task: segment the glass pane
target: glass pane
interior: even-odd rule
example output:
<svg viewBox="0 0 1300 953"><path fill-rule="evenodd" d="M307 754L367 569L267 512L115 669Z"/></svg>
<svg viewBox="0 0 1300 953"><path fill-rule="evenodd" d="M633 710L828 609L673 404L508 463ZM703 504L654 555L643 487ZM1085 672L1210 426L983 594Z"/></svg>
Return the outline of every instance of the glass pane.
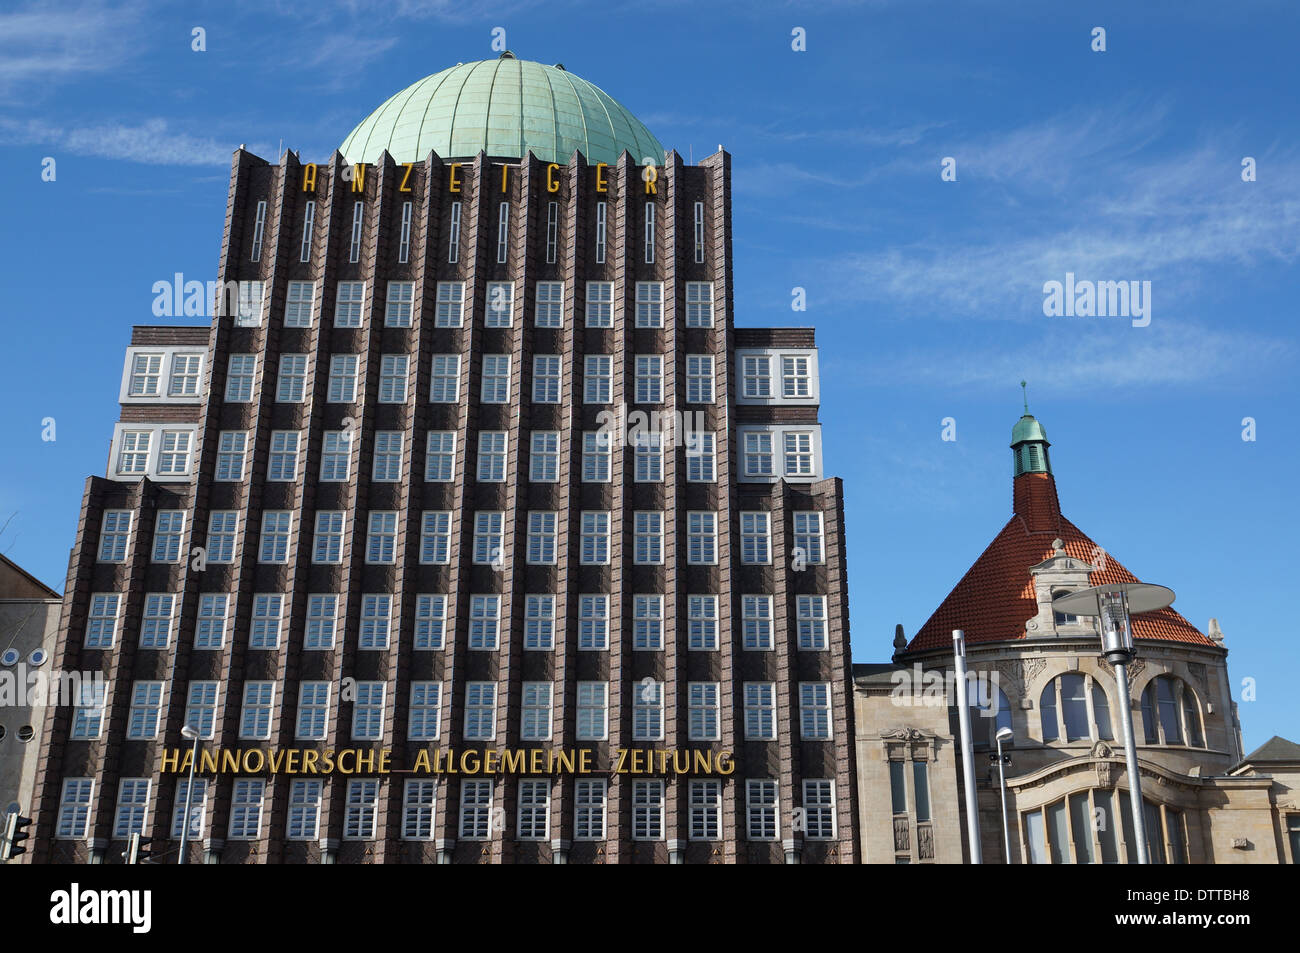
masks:
<svg viewBox="0 0 1300 953"><path fill-rule="evenodd" d="M890 761L890 776L892 807L893 814L903 814L907 812L906 801L904 771L904 765L902 761Z"/></svg>
<svg viewBox="0 0 1300 953"><path fill-rule="evenodd" d="M1026 815L1026 837L1029 849L1030 863L1035 864L1043 864L1048 862L1046 853L1042 811L1035 811Z"/></svg>
<svg viewBox="0 0 1300 953"><path fill-rule="evenodd" d="M929 821L930 817L927 775L927 762L919 761L914 761L913 765L916 807L916 820L920 822Z"/></svg>
<svg viewBox="0 0 1300 953"><path fill-rule="evenodd" d="M1156 679L1159 714L1166 744L1182 744L1182 737L1178 714L1173 695L1173 685L1170 679L1163 677Z"/></svg>
<svg viewBox="0 0 1300 953"><path fill-rule="evenodd" d="M1137 863L1137 850L1130 801L1127 791L1120 790L1118 797L1118 808L1127 854L1126 862L1131 863Z"/></svg>
<svg viewBox="0 0 1300 953"><path fill-rule="evenodd" d="M1197 705L1193 694L1190 689L1184 687L1183 696L1184 719L1187 729L1189 744L1196 747L1203 747L1204 743L1199 721Z"/></svg>
<svg viewBox="0 0 1300 953"><path fill-rule="evenodd" d="M1101 847L1101 858L1103 864L1115 864L1119 862L1115 826L1120 820L1115 817L1112 797L1109 791L1098 790L1093 792L1095 811L1094 817L1097 834Z"/></svg>
<svg viewBox="0 0 1300 953"><path fill-rule="evenodd" d="M1050 682L1044 689L1040 699L1040 708L1043 736L1043 741L1052 741L1058 738L1055 694L1056 682Z"/></svg>
<svg viewBox="0 0 1300 953"><path fill-rule="evenodd" d="M1065 801L1047 807L1047 823L1049 835L1049 846L1052 864L1061 864L1069 862L1068 846L1068 831L1066 817Z"/></svg>
<svg viewBox="0 0 1300 953"><path fill-rule="evenodd" d="M1153 697L1154 683L1147 686L1141 697L1141 705L1145 734L1145 744L1158 744L1158 738L1155 718Z"/></svg>
<svg viewBox="0 0 1300 953"><path fill-rule="evenodd" d="M1097 863L1093 847L1092 830L1093 825L1087 791L1069 796L1070 819L1074 841L1076 862L1082 864Z"/></svg>
<svg viewBox="0 0 1300 953"><path fill-rule="evenodd" d="M1169 838L1171 850L1171 864L1183 864L1187 863L1185 851L1185 832L1181 812L1173 810L1166 809L1166 818L1169 830Z"/></svg>
<svg viewBox="0 0 1300 953"><path fill-rule="evenodd" d="M1093 705L1098 737L1103 740L1113 740L1114 736L1112 731L1111 722L1106 693L1095 681L1092 688Z"/></svg>
<svg viewBox="0 0 1300 953"><path fill-rule="evenodd" d="M1164 847L1164 841L1161 820L1161 812L1159 806L1148 801L1144 801L1144 813L1148 851L1148 859L1150 864L1162 864L1166 862Z"/></svg>
<svg viewBox="0 0 1300 953"><path fill-rule="evenodd" d="M1084 694L1084 677L1079 674L1067 674L1060 677L1063 715L1066 731L1066 740L1071 741L1089 738L1091 734L1088 726L1086 701Z"/></svg>

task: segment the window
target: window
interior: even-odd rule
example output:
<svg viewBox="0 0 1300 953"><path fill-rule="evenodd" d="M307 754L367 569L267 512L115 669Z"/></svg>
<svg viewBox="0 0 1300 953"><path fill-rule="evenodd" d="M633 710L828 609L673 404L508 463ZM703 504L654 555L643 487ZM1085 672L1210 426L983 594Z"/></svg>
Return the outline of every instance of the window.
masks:
<svg viewBox="0 0 1300 953"><path fill-rule="evenodd" d="M284 611L285 596L280 593L258 593L253 596L253 609L249 639L251 648L262 649L275 649L279 648Z"/></svg>
<svg viewBox="0 0 1300 953"><path fill-rule="evenodd" d="M133 515L131 510L105 510L103 516L98 554L98 561L118 563L125 561L129 542Z"/></svg>
<svg viewBox="0 0 1300 953"><path fill-rule="evenodd" d="M403 264L408 262L409 258L413 205L410 200L402 203L402 212L399 239L398 262Z"/></svg>
<svg viewBox="0 0 1300 953"><path fill-rule="evenodd" d="M404 785L403 806L402 837L407 840L433 840L433 819L435 813L437 782L432 780L406 780Z"/></svg>
<svg viewBox="0 0 1300 953"><path fill-rule="evenodd" d="M533 386L532 399L534 403L558 404L561 400L561 357L557 355L536 355L533 364Z"/></svg>
<svg viewBox="0 0 1300 953"><path fill-rule="evenodd" d="M805 740L830 740L833 735L830 694L830 683L813 682L799 684L801 738Z"/></svg>
<svg viewBox="0 0 1300 953"><path fill-rule="evenodd" d="M308 598L307 625L304 637L304 650L330 650L334 648L336 627L338 616L338 596L334 594L311 594Z"/></svg>
<svg viewBox="0 0 1300 953"><path fill-rule="evenodd" d="M796 610L798 646L800 650L824 650L829 648L827 633L826 597L821 595L798 595L796 601Z"/></svg>
<svg viewBox="0 0 1300 953"><path fill-rule="evenodd" d="M634 560L635 564L658 565L663 564L663 511L636 511L634 515Z"/></svg>
<svg viewBox="0 0 1300 953"><path fill-rule="evenodd" d="M345 818L343 835L345 839L359 840L372 839L375 835L380 783L378 779L353 779L348 782L346 798Z"/></svg>
<svg viewBox="0 0 1300 953"><path fill-rule="evenodd" d="M261 821L265 790L265 781L261 779L238 779L233 782L227 837L230 840L256 840L260 835Z"/></svg>
<svg viewBox="0 0 1300 953"><path fill-rule="evenodd" d="M188 803L190 812L188 837L191 841L202 838L203 834L208 788L208 779L195 777L193 781L193 795L190 794L190 779L182 778L177 783L174 801L171 830L171 839L177 839L181 837L185 819L184 815Z"/></svg>
<svg viewBox="0 0 1300 953"><path fill-rule="evenodd" d="M300 252L300 262L309 262L313 236L315 205L314 200L309 200L305 203L303 235Z"/></svg>
<svg viewBox="0 0 1300 953"><path fill-rule="evenodd" d="M312 562L318 564L342 564L342 557L345 511L318 511L316 515L315 535Z"/></svg>
<svg viewBox="0 0 1300 953"><path fill-rule="evenodd" d="M638 594L633 596L633 650L659 651L663 649L663 596L659 594Z"/></svg>
<svg viewBox="0 0 1300 953"><path fill-rule="evenodd" d="M194 435L192 431L173 431L163 430L161 436L161 443L158 461L158 475L183 475L189 473L192 443Z"/></svg>
<svg viewBox="0 0 1300 953"><path fill-rule="evenodd" d="M656 228L656 209L653 202L646 202L644 207L645 211L644 224L644 260L647 264L655 262Z"/></svg>
<svg viewBox="0 0 1300 953"><path fill-rule="evenodd" d="M717 563L717 514L713 512L693 511L687 513L687 563L697 565L712 565Z"/></svg>
<svg viewBox="0 0 1300 953"><path fill-rule="evenodd" d="M557 513L553 511L533 511L528 514L527 550L527 560L528 564L551 565L556 564Z"/></svg>
<svg viewBox="0 0 1300 953"><path fill-rule="evenodd" d="M636 683L633 688L633 740L662 740L664 736L663 709L664 693L664 683L646 678Z"/></svg>
<svg viewBox="0 0 1300 953"><path fill-rule="evenodd" d="M184 720L184 724L196 728L201 739L210 740L215 736L215 723L220 683L216 681L191 681L189 686Z"/></svg>
<svg viewBox="0 0 1300 953"><path fill-rule="evenodd" d="M501 596L497 594L482 594L470 596L470 610L468 648L479 650L494 650L498 649L501 617Z"/></svg>
<svg viewBox="0 0 1300 953"><path fill-rule="evenodd" d="M169 646L175 603L175 596L171 594L150 593L146 595L139 644L139 648L164 649Z"/></svg>
<svg viewBox="0 0 1300 953"><path fill-rule="evenodd" d="M409 328L413 323L414 281L388 281L385 308L385 326ZM402 226L409 232L409 220Z"/></svg>
<svg viewBox="0 0 1300 953"><path fill-rule="evenodd" d="M1091 676L1079 673L1068 673L1055 678L1045 686L1040 699L1040 713L1044 741L1113 740L1113 736L1105 692ZM1058 712L1064 724L1065 735L1061 736Z"/></svg>
<svg viewBox="0 0 1300 953"><path fill-rule="evenodd" d="M296 482L299 456L300 435L299 431L272 431L267 473L267 480L277 482Z"/></svg>
<svg viewBox="0 0 1300 953"><path fill-rule="evenodd" d="M809 357L800 355L786 355L781 357L782 379L782 397L788 399L796 399L809 398L811 394L811 377L809 367Z"/></svg>
<svg viewBox="0 0 1300 953"><path fill-rule="evenodd" d="M551 650L554 646L555 616L555 596L550 594L540 594L525 596L524 650Z"/></svg>
<svg viewBox="0 0 1300 953"><path fill-rule="evenodd" d="M522 700L520 736L522 740L550 740L552 732L552 682L523 682L522 687Z"/></svg>
<svg viewBox="0 0 1300 953"><path fill-rule="evenodd" d="M610 403L612 399L612 357L608 355L589 355L584 357L584 403Z"/></svg>
<svg viewBox="0 0 1300 953"><path fill-rule="evenodd" d="M477 479L481 482L504 482L506 478L507 448L507 431L481 431L478 436Z"/></svg>
<svg viewBox="0 0 1300 953"><path fill-rule="evenodd" d="M378 431L375 436L372 479L377 482L400 482L402 477L402 466L404 446L404 433L400 431Z"/></svg>
<svg viewBox="0 0 1300 953"><path fill-rule="evenodd" d="M226 384L225 401L233 403L245 403L251 401L256 367L256 354L232 354L229 358Z"/></svg>
<svg viewBox="0 0 1300 953"><path fill-rule="evenodd" d="M497 247L497 263L506 263L508 258L509 220L510 207L508 202L500 202L499 208Z"/></svg>
<svg viewBox="0 0 1300 953"><path fill-rule="evenodd" d="M201 378L202 355L196 354L177 354L172 356L171 367L171 376L169 384L169 396L191 397L198 396Z"/></svg>
<svg viewBox="0 0 1300 953"><path fill-rule="evenodd" d="M451 534L451 519L452 515L450 511L424 511L422 518L420 560L421 564L448 564L450 560Z"/></svg>
<svg viewBox="0 0 1300 953"><path fill-rule="evenodd" d="M1201 724L1200 706L1192 689L1180 678L1165 675L1156 677L1146 687L1141 696L1141 705L1145 730L1145 744L1186 744L1193 747L1204 747L1204 735Z"/></svg>
<svg viewBox="0 0 1300 953"><path fill-rule="evenodd" d="M315 283L311 281L289 281L287 290L284 317L284 327L307 328L312 327L315 295Z"/></svg>
<svg viewBox="0 0 1300 953"><path fill-rule="evenodd" d="M585 511L581 513L580 532L580 563L586 565L607 565L610 561L610 511Z"/></svg>
<svg viewBox="0 0 1300 953"><path fill-rule="evenodd" d="M686 355L686 402L710 404L714 402L714 360L712 355Z"/></svg>
<svg viewBox="0 0 1300 953"><path fill-rule="evenodd" d="M608 648L609 628L609 598L607 594L588 594L579 596L579 614L578 649L583 650L604 650Z"/></svg>
<svg viewBox="0 0 1300 953"><path fill-rule="evenodd" d="M366 285L361 281L339 281L337 287L334 326L344 328L361 328L362 324Z"/></svg>
<svg viewBox="0 0 1300 953"><path fill-rule="evenodd" d="M582 482L610 482L611 451L611 441L608 434L603 431L585 431L582 436L583 440L582 461Z"/></svg>
<svg viewBox="0 0 1300 953"><path fill-rule="evenodd" d="M747 835L749 840L776 840L779 833L778 810L778 784L776 780L758 779L748 779L746 785Z"/></svg>
<svg viewBox="0 0 1300 953"><path fill-rule="evenodd" d="M773 434L769 432L760 432L748 431L742 433L743 459L743 472L746 477L775 477L773 449Z"/></svg>
<svg viewBox="0 0 1300 953"><path fill-rule="evenodd" d="M244 475L245 457L247 441L247 431L222 431L219 435L217 456L214 477L215 481L232 482L242 481Z"/></svg>
<svg viewBox="0 0 1300 953"><path fill-rule="evenodd" d="M603 840L605 836L607 785L606 780L579 780L575 783L574 806L574 840L588 841Z"/></svg>
<svg viewBox="0 0 1300 953"><path fill-rule="evenodd" d="M1036 864L1082 864L1136 862L1137 842L1134 835L1128 791L1119 788L1117 797L1107 790L1081 791L1023 815L1027 861ZM1184 864L1188 862L1186 830L1182 811L1143 799L1149 861L1154 864ZM1105 818L1108 823L1096 823L1095 818Z"/></svg>
<svg viewBox="0 0 1300 953"><path fill-rule="evenodd" d="M463 736L466 741L495 739L496 698L496 682L469 682L466 687L464 732Z"/></svg>
<svg viewBox="0 0 1300 953"><path fill-rule="evenodd" d="M649 841L663 840L664 784L663 780L635 780L633 784L633 799L632 834L633 840Z"/></svg>
<svg viewBox="0 0 1300 953"><path fill-rule="evenodd" d="M689 805L690 809L689 836L692 841L721 839L721 782L714 780L690 780L689 785Z"/></svg>
<svg viewBox="0 0 1300 953"><path fill-rule="evenodd" d="M712 328L714 324L713 315L713 285L709 282L686 282L686 327Z"/></svg>
<svg viewBox="0 0 1300 953"><path fill-rule="evenodd" d="M743 647L747 650L770 650L774 648L773 629L773 610L772 597L768 595L742 595L742 617Z"/></svg>
<svg viewBox="0 0 1300 953"><path fill-rule="evenodd" d="M330 683L326 681L304 681L299 684L299 694L295 735L297 740L325 740L327 736L327 728L330 700Z"/></svg>
<svg viewBox="0 0 1300 953"><path fill-rule="evenodd" d="M663 399L663 355L636 355L635 360L635 379L634 390L636 403L661 403Z"/></svg>
<svg viewBox="0 0 1300 953"><path fill-rule="evenodd" d="M802 555L807 564L820 564L824 562L823 545L823 528L822 513L818 511L795 511L793 515L793 539L796 556Z"/></svg>
<svg viewBox="0 0 1300 953"><path fill-rule="evenodd" d="M509 355L484 355L482 367L481 398L482 403L509 403L510 387L510 367L511 359Z"/></svg>
<svg viewBox="0 0 1300 953"><path fill-rule="evenodd" d="M815 475L813 444L813 436L811 432L787 432L783 434L784 452L784 475L794 477Z"/></svg>
<svg viewBox="0 0 1300 953"><path fill-rule="evenodd" d="M720 739L719 715L720 697L720 684L715 682L690 682L688 686L688 728L690 740L715 741Z"/></svg>
<svg viewBox="0 0 1300 953"><path fill-rule="evenodd" d="M742 397L749 399L772 399L770 356L765 355L743 355L741 361L741 369Z"/></svg>
<svg viewBox="0 0 1300 953"><path fill-rule="evenodd" d="M120 605L120 595L111 593L96 593L91 596L89 612L83 645L87 649L110 648L115 644L117 624Z"/></svg>
<svg viewBox="0 0 1300 953"><path fill-rule="evenodd" d="M256 280L238 282L238 296L237 309L234 323L236 327L255 327L260 325L262 321L264 308L264 282Z"/></svg>
<svg viewBox="0 0 1300 953"><path fill-rule="evenodd" d="M62 787L56 832L56 837L60 839L82 839L87 836L94 784L93 778L65 778Z"/></svg>
<svg viewBox="0 0 1300 953"><path fill-rule="evenodd" d="M207 540L207 561L211 563L229 564L234 562L238 527L239 512L234 510L225 511L210 512Z"/></svg>
<svg viewBox="0 0 1300 953"><path fill-rule="evenodd" d="M716 482L716 441L714 432L688 430L685 437L686 450L687 482Z"/></svg>
<svg viewBox="0 0 1300 953"><path fill-rule="evenodd" d="M356 201L354 205L349 253L349 263L355 263L359 261L362 240L365 205L363 201Z"/></svg>
<svg viewBox="0 0 1300 953"><path fill-rule="evenodd" d="M563 327L564 282L540 281L536 285L535 322L536 327L555 328Z"/></svg>
<svg viewBox="0 0 1300 953"><path fill-rule="evenodd" d="M389 355L381 356L378 403L403 404L407 399L407 383L409 372L409 357L405 355Z"/></svg>
<svg viewBox="0 0 1300 953"><path fill-rule="evenodd" d="M163 689L163 681L137 681L133 683L126 738L134 740L142 740L156 738L158 731Z"/></svg>
<svg viewBox="0 0 1300 953"><path fill-rule="evenodd" d="M579 681L577 685L576 740L606 740L608 726L608 684L602 681Z"/></svg>
<svg viewBox="0 0 1300 953"><path fill-rule="evenodd" d="M636 299L636 306L635 327L640 328L663 328L663 282L637 282L635 287ZM649 206L652 213L653 206Z"/></svg>
<svg viewBox="0 0 1300 953"><path fill-rule="evenodd" d="M694 261L702 264L705 260L705 235L704 202L694 202Z"/></svg>
<svg viewBox="0 0 1300 953"><path fill-rule="evenodd" d="M491 821L491 811L493 782L488 780L462 780L461 785L461 797L459 827L459 837L464 840L485 840L490 838L492 832Z"/></svg>
<svg viewBox="0 0 1300 953"><path fill-rule="evenodd" d="M392 564L396 562L396 550L398 515L397 511L372 511L369 515L366 562L370 564Z"/></svg>
<svg viewBox="0 0 1300 953"><path fill-rule="evenodd" d="M382 741L384 722L384 708L386 684L381 681L357 681L353 707L352 728L352 739L359 741Z"/></svg>
<svg viewBox="0 0 1300 953"><path fill-rule="evenodd" d="M437 297L435 315L435 327L452 328L459 328L463 326L464 282L439 282L437 286Z"/></svg>
<svg viewBox="0 0 1300 953"><path fill-rule="evenodd" d="M635 434L633 440L634 470L634 481L639 482L663 482L663 453L662 449L663 435L656 432L642 431Z"/></svg>
<svg viewBox="0 0 1300 953"><path fill-rule="evenodd" d="M257 740L269 740L275 687L275 681L247 681L244 686L239 732L238 737L242 739Z"/></svg>
<svg viewBox="0 0 1300 953"><path fill-rule="evenodd" d="M455 403L459 401L460 355L456 354L433 355L429 402L438 403Z"/></svg>
<svg viewBox="0 0 1300 953"><path fill-rule="evenodd" d="M452 482L454 478L456 435L455 431L429 431L426 455L425 480L432 482Z"/></svg>
<svg viewBox="0 0 1300 953"><path fill-rule="evenodd" d="M586 285L586 327L591 328L613 328L613 282L607 281L589 281Z"/></svg>
<svg viewBox="0 0 1300 953"><path fill-rule="evenodd" d="M194 647L198 650L218 650L224 647L230 613L230 595L223 593L201 593L199 597L199 606Z"/></svg>
<svg viewBox="0 0 1300 953"><path fill-rule="evenodd" d="M484 327L493 328L507 328L512 326L513 320L514 288L513 282L492 281L487 283L487 303Z"/></svg>
<svg viewBox="0 0 1300 953"><path fill-rule="evenodd" d="M483 511L475 513L475 522L472 559L474 564L485 565L502 565L504 560L502 527L504 514L500 511Z"/></svg>
<svg viewBox="0 0 1300 953"><path fill-rule="evenodd" d="M331 357L330 369L328 381L327 403L354 403L357 398L356 380L359 366L359 356L354 354L336 354Z"/></svg>
<svg viewBox="0 0 1300 953"><path fill-rule="evenodd" d="M752 564L765 565L771 563L770 528L770 514L766 512L742 512L740 516L741 538L741 564Z"/></svg>
<svg viewBox="0 0 1300 953"><path fill-rule="evenodd" d="M443 648L447 615L447 596L443 594L418 594L416 600L414 643L413 647L418 650L436 650Z"/></svg>
<svg viewBox="0 0 1300 953"><path fill-rule="evenodd" d="M147 469L152 433L148 431L122 431L118 463L118 474L145 474Z"/></svg>
<svg viewBox="0 0 1300 953"><path fill-rule="evenodd" d="M263 241L266 212L266 201L262 200L257 202L253 234L252 239L250 260L257 263L260 259Z"/></svg>
<svg viewBox="0 0 1300 953"><path fill-rule="evenodd" d="M531 445L529 479L534 482L558 482L560 455L559 451L560 435L558 431L532 431L531 436Z"/></svg>
<svg viewBox="0 0 1300 953"><path fill-rule="evenodd" d="M318 837L323 785L323 781L312 779L295 779L291 782L286 830L286 837L291 840L313 841Z"/></svg>
<svg viewBox="0 0 1300 953"><path fill-rule="evenodd" d="M834 779L805 779L802 785L805 829L804 834L806 840L833 840L836 836L836 821ZM925 762L915 762L923 765Z"/></svg>
<svg viewBox="0 0 1300 953"><path fill-rule="evenodd" d="M606 262L607 230L607 201L597 201L596 206L595 239L595 262L600 265Z"/></svg>
<svg viewBox="0 0 1300 953"><path fill-rule="evenodd" d="M103 679L82 682L69 737L76 739L97 739L101 736L107 685Z"/></svg>
<svg viewBox="0 0 1300 953"><path fill-rule="evenodd" d="M546 237L546 260L548 264L556 262L558 237L559 202L549 202Z"/></svg>
<svg viewBox="0 0 1300 953"><path fill-rule="evenodd" d="M288 563L292 514L291 511L268 511L263 511L259 547L259 563Z"/></svg>
<svg viewBox="0 0 1300 953"><path fill-rule="evenodd" d="M391 627L393 611L392 596L387 594L367 594L362 596L362 608L358 646L362 650L384 650L389 648Z"/></svg>
<svg viewBox="0 0 1300 953"><path fill-rule="evenodd" d="M744 732L746 740L776 740L775 713L775 683L765 682L746 682L744 686Z"/></svg>
<svg viewBox="0 0 1300 953"><path fill-rule="evenodd" d="M451 204L448 237L448 263L457 263L460 240L461 220L461 201L456 201Z"/></svg>
<svg viewBox="0 0 1300 953"><path fill-rule="evenodd" d="M688 649L693 650L716 650L718 646L718 608L716 595L690 595L687 600L688 608Z"/></svg>
<svg viewBox="0 0 1300 953"><path fill-rule="evenodd" d="M519 840L546 840L549 836L550 780L529 779L519 781L518 798L517 836Z"/></svg>
<svg viewBox="0 0 1300 953"><path fill-rule="evenodd" d="M151 780L143 778L124 778L119 781L119 791L114 822L113 837L123 840L133 834L146 834L146 821L149 803Z"/></svg>

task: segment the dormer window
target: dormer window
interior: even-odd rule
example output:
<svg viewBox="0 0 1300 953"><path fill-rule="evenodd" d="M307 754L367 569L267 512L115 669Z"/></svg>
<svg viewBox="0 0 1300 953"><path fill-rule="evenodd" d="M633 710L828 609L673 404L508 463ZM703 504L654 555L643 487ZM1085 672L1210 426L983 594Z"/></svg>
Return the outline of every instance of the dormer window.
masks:
<svg viewBox="0 0 1300 953"><path fill-rule="evenodd" d="M1076 615L1059 611L1054 611L1054 620L1056 625L1075 624L1079 621ZM1068 594L1071 590L1063 589L1056 589L1051 591L1051 597L1053 601L1062 596Z"/></svg>

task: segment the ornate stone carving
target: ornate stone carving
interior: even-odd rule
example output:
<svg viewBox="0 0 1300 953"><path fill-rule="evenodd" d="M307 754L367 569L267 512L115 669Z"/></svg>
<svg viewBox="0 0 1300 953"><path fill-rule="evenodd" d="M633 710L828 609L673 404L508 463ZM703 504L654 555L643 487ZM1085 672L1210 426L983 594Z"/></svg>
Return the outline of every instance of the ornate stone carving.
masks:
<svg viewBox="0 0 1300 953"><path fill-rule="evenodd" d="M932 830L929 824L918 824L918 857L922 860L932 860L934 857L934 850Z"/></svg>
<svg viewBox="0 0 1300 953"><path fill-rule="evenodd" d="M894 849L898 852L905 852L910 850L909 823L907 817L895 817L893 820L894 838Z"/></svg>
<svg viewBox="0 0 1300 953"><path fill-rule="evenodd" d="M914 742L927 742L931 736L922 730L908 727L900 727L881 731L880 735L881 739Z"/></svg>
<svg viewBox="0 0 1300 953"><path fill-rule="evenodd" d="M1206 667L1204 663L1189 662L1187 667L1201 693L1203 698L1209 694Z"/></svg>
<svg viewBox="0 0 1300 953"><path fill-rule="evenodd" d="M1022 672L1021 665L1015 660L1001 660L995 666L1000 681L1004 681L1008 688L1012 689L1011 693L1020 696L1024 696L1024 686L1021 678Z"/></svg>
<svg viewBox="0 0 1300 953"><path fill-rule="evenodd" d="M1021 659L1021 665L1022 671L1021 680L1025 690L1045 669L1047 664L1046 659L1039 657L1030 657Z"/></svg>

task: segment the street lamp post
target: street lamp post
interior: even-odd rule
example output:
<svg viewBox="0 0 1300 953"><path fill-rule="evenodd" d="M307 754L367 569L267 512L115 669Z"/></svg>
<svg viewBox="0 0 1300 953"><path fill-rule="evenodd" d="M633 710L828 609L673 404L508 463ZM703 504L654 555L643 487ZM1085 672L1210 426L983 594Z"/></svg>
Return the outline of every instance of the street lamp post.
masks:
<svg viewBox="0 0 1300 953"><path fill-rule="evenodd" d="M1007 813L1005 772L1004 768L1005 760L1002 750L1003 742L1011 739L1013 735L1011 728L1003 727L996 732L997 756L998 761L1001 795L1002 828L1004 843L1004 862L1010 865L1010 846Z"/></svg>
<svg viewBox="0 0 1300 953"><path fill-rule="evenodd" d="M1053 611L1099 617L1102 648L1102 655L1115 667L1122 730L1124 738L1127 771L1130 784L1130 803L1138 864L1149 864L1141 786L1132 716L1127 666L1137 654L1131 628L1131 616L1160 610L1172 604L1175 596L1172 590L1163 586L1140 583L1120 583L1097 586L1077 591L1053 600Z"/></svg>
<svg viewBox="0 0 1300 953"><path fill-rule="evenodd" d="M182 727L181 732L186 739L192 740L192 754L187 786L186 799L180 841L178 864L185 864L187 860L188 837L191 824L191 818L193 787L200 735L197 729L187 724Z"/></svg>
<svg viewBox="0 0 1300 953"><path fill-rule="evenodd" d="M967 676L964 634L962 630L953 630L956 699L958 711L962 750L963 774L970 864L982 864L982 856L974 775L972 735L967 693Z"/></svg>

